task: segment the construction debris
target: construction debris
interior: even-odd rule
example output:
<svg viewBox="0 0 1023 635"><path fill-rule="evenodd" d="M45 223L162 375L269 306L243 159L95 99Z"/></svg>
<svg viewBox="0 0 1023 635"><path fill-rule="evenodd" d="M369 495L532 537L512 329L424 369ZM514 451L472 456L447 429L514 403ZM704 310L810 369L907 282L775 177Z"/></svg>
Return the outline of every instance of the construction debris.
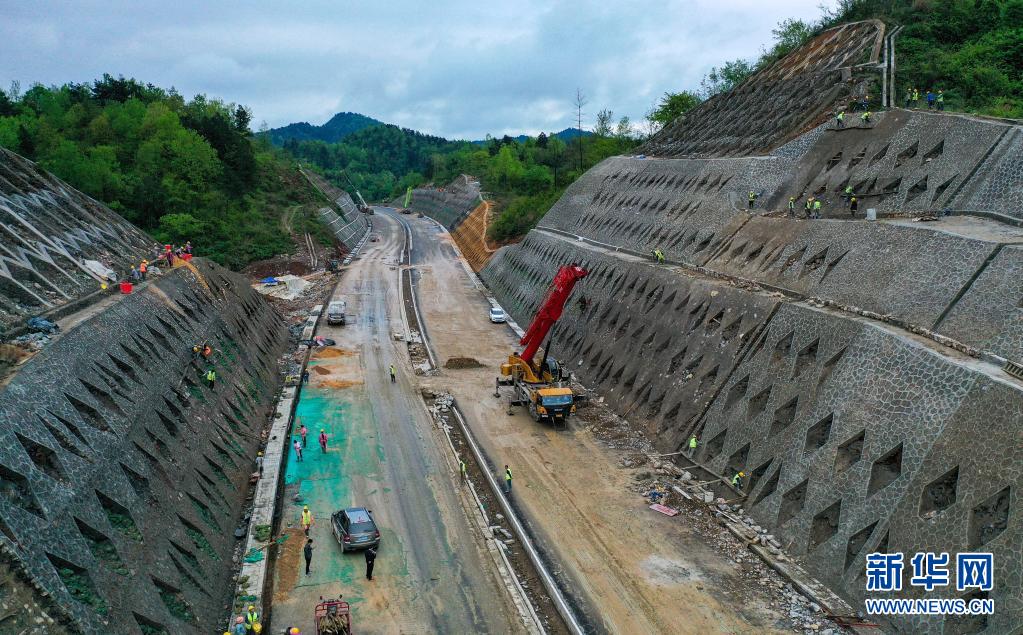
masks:
<svg viewBox="0 0 1023 635"><path fill-rule="evenodd" d="M453 369L482 368L484 365L474 358L456 356L448 359L444 364L444 368Z"/></svg>

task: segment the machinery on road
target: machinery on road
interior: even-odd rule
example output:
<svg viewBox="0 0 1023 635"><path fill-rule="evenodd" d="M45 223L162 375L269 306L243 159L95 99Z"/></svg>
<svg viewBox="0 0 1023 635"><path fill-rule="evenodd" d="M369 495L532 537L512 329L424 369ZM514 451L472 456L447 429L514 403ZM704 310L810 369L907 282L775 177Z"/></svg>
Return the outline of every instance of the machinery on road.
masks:
<svg viewBox="0 0 1023 635"><path fill-rule="evenodd" d="M320 602L314 607L314 618L317 635L351 635L351 616L349 603L340 598L325 600L321 595Z"/></svg>
<svg viewBox="0 0 1023 635"><path fill-rule="evenodd" d="M358 190L356 190L356 196L359 202L358 207L359 211L365 214L370 215L374 215L374 210L372 206L368 205Z"/></svg>
<svg viewBox="0 0 1023 635"><path fill-rule="evenodd" d="M514 353L510 355L507 363L501 365L502 378L497 379L497 385L513 386L512 405L525 405L535 421L548 421L554 424L564 423L575 410L575 396L564 378L560 364L549 354L551 342L549 338L541 359L538 364L534 358L541 345L561 316L565 305L576 283L589 273L575 263L560 268L553 280L544 301L525 334L519 343L525 347L520 354Z"/></svg>
<svg viewBox="0 0 1023 635"><path fill-rule="evenodd" d="M412 187L410 186L406 189L406 194L403 202L403 206L398 210L402 214L411 214L412 212L410 205L412 194Z"/></svg>

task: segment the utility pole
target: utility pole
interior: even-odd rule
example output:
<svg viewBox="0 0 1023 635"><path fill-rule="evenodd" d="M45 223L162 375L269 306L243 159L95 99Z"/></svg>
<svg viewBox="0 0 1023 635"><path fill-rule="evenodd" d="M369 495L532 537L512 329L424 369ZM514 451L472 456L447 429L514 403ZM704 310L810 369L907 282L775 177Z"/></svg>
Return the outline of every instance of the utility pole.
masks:
<svg viewBox="0 0 1023 635"><path fill-rule="evenodd" d="M587 102L586 98L579 88L577 88L575 103L577 114L577 130L578 134L577 139L578 143L579 165L579 170L581 174L583 170L583 132L581 123L583 114L582 108Z"/></svg>

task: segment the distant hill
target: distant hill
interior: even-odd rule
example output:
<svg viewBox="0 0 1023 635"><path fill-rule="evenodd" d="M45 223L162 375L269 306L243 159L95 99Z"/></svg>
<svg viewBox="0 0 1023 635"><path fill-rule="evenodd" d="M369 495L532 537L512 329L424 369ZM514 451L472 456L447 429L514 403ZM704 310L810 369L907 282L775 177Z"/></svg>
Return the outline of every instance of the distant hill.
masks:
<svg viewBox="0 0 1023 635"><path fill-rule="evenodd" d="M563 141L567 142L580 136L588 137L592 135L592 132L584 130L580 133L579 129L573 128L566 128L561 131L547 136L554 136L559 138ZM522 143L534 136L522 134L512 138L516 141ZM479 140L472 142L478 144L485 143L485 140Z"/></svg>
<svg viewBox="0 0 1023 635"><path fill-rule="evenodd" d="M328 143L335 143L355 132L376 125L383 125L381 121L356 113L344 112L335 115L328 121L322 125L318 126L306 122L294 123L278 128L271 129L266 133L274 145L283 145L286 140L306 141L312 141L316 140Z"/></svg>

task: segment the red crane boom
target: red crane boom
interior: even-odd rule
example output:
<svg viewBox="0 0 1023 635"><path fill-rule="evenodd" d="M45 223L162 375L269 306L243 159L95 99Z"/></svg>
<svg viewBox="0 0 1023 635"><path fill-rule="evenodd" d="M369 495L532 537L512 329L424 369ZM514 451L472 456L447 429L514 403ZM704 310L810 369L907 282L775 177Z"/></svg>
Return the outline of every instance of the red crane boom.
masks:
<svg viewBox="0 0 1023 635"><path fill-rule="evenodd" d="M532 365L532 359L556 321L561 317L565 304L577 281L588 275L588 271L575 264L561 267L552 282L544 301L526 332L519 343L525 347L520 357L528 364Z"/></svg>

